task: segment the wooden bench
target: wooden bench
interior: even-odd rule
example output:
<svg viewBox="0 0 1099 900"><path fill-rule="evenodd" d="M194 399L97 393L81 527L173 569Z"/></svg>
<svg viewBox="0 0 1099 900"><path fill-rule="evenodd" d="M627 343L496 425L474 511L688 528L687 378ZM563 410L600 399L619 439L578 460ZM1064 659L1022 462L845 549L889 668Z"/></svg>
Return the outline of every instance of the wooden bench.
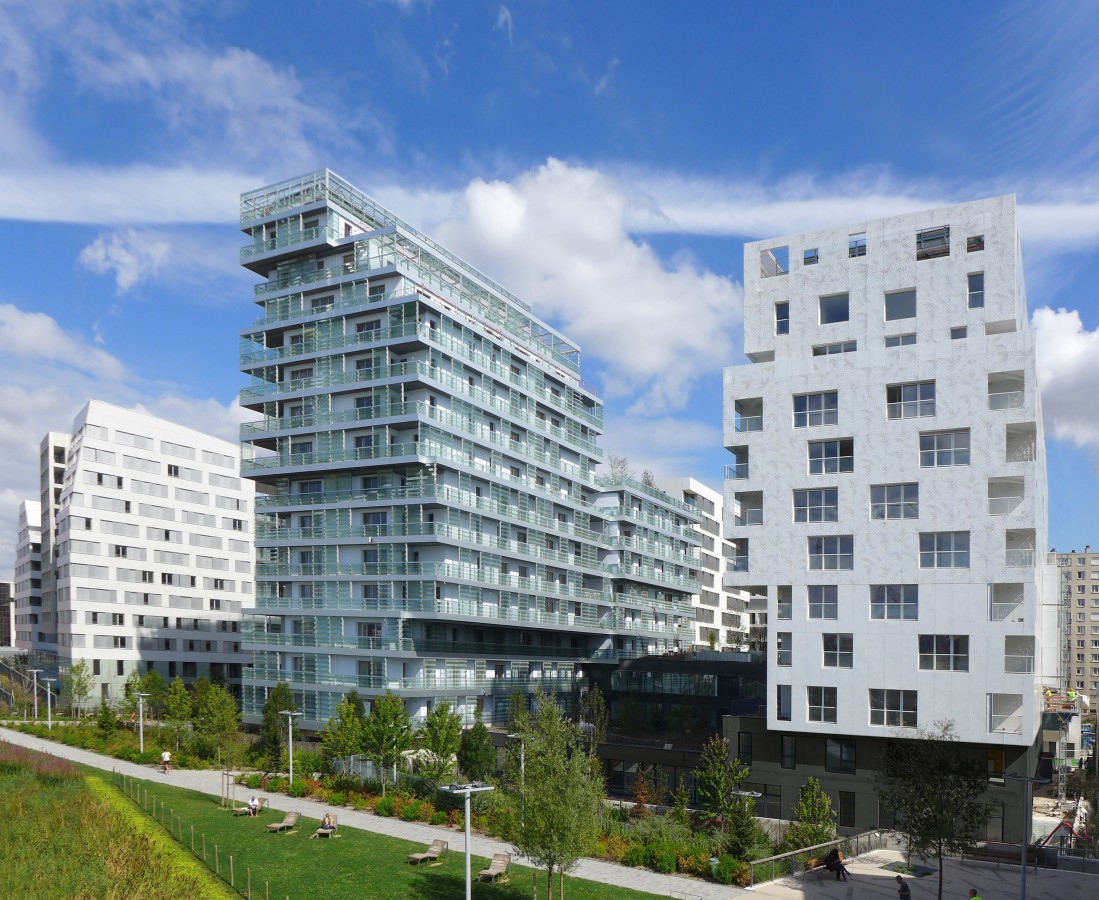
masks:
<svg viewBox="0 0 1099 900"><path fill-rule="evenodd" d="M998 863L1004 863L1019 866L1021 861L1021 851L1019 847L1007 845L1001 846L992 846L986 845L973 848L962 853L963 860L983 861ZM1036 870L1038 866L1039 854L1037 848L1031 847L1027 853L1027 860Z"/></svg>
<svg viewBox="0 0 1099 900"><path fill-rule="evenodd" d="M300 817L300 813L296 812L288 812L281 822L268 824L266 827L268 832L277 833L283 832L290 833L294 830Z"/></svg>
<svg viewBox="0 0 1099 900"><path fill-rule="evenodd" d="M485 881L494 882L506 874L510 863L510 854L502 853L494 854L489 867L478 872L477 881Z"/></svg>
<svg viewBox="0 0 1099 900"><path fill-rule="evenodd" d="M807 859L805 866L805 875L813 874L818 880L825 874L830 872L825 865L825 857ZM839 857L841 863L846 861L842 853Z"/></svg>
<svg viewBox="0 0 1099 900"><path fill-rule="evenodd" d="M235 816L243 816L252 814L249 805L244 805L246 806L232 808L232 814ZM267 802L267 798L258 798L258 808L255 815L258 815L266 806Z"/></svg>
<svg viewBox="0 0 1099 900"><path fill-rule="evenodd" d="M426 862L432 862L437 861L442 854L448 851L448 842L439 839L435 839L431 844L429 848L423 852L410 854L407 858L407 863L417 865Z"/></svg>
<svg viewBox="0 0 1099 900"><path fill-rule="evenodd" d="M322 819L322 824L310 838L329 838L335 836L338 828L338 816L334 814L327 814L330 823L329 827L325 828Z"/></svg>

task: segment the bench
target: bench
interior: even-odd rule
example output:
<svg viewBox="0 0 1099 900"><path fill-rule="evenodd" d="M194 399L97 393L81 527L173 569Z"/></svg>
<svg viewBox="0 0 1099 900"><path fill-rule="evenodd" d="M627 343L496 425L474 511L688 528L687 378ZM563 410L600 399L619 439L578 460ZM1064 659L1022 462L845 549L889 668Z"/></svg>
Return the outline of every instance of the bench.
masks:
<svg viewBox="0 0 1099 900"><path fill-rule="evenodd" d="M1019 866L1021 861L1021 851L1019 847L1010 845L998 846L985 845L973 848L962 853L963 860L981 861L998 863L1005 863ZM1028 863L1032 864L1036 870L1038 866L1039 854L1037 848L1028 848L1027 857Z"/></svg>
<svg viewBox="0 0 1099 900"><path fill-rule="evenodd" d="M489 867L480 871L477 876L477 881L484 881L495 882L507 873L510 862L510 854L502 853L494 854Z"/></svg>
<svg viewBox="0 0 1099 900"><path fill-rule="evenodd" d="M407 858L407 863L417 865L426 862L434 862L438 860L440 855L448 851L448 842L439 839L435 839L428 849L424 852L410 854Z"/></svg>
<svg viewBox="0 0 1099 900"><path fill-rule="evenodd" d="M826 873L830 873L825 864L825 857L819 857L817 858L812 858L806 861L804 873L807 875L812 874L819 880ZM839 858L841 863L846 861L841 852Z"/></svg>
<svg viewBox="0 0 1099 900"><path fill-rule="evenodd" d="M273 833L293 833L300 817L300 813L296 812L288 812L281 822L268 824L266 827L267 831Z"/></svg>
<svg viewBox="0 0 1099 900"><path fill-rule="evenodd" d="M244 816L252 814L249 806L245 805L246 806L232 808L232 814L235 816ZM259 805L256 814L257 816L266 806L267 802L267 798L257 798Z"/></svg>

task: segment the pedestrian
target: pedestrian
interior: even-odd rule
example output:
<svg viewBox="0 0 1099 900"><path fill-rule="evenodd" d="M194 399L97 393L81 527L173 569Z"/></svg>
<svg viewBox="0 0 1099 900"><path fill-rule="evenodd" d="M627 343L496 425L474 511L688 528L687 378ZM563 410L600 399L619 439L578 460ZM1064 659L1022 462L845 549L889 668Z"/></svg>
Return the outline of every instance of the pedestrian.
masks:
<svg viewBox="0 0 1099 900"><path fill-rule="evenodd" d="M161 756L162 770L166 775L169 771L171 759L170 750L166 749L162 752Z"/></svg>
<svg viewBox="0 0 1099 900"><path fill-rule="evenodd" d="M843 862L839 849L834 847L825 858L824 863L826 870L830 872L834 872L837 880L848 881L848 872Z"/></svg>
<svg viewBox="0 0 1099 900"><path fill-rule="evenodd" d="M898 886L897 891L899 900L911 900L911 890L907 884L900 875L896 875L895 880Z"/></svg>
<svg viewBox="0 0 1099 900"><path fill-rule="evenodd" d="M976 889L975 888L971 888L968 895L969 900L981 900Z"/></svg>

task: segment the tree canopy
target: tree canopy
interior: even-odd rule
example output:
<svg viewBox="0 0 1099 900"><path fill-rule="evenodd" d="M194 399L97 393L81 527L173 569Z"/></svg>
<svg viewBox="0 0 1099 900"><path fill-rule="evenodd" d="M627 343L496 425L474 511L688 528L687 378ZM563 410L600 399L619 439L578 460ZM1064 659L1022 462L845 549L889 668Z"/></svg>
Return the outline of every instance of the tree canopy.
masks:
<svg viewBox="0 0 1099 900"><path fill-rule="evenodd" d="M509 837L516 851L547 871L547 900L553 900L553 874L571 872L599 834L604 787L601 763L587 751L585 739L577 724L568 719L555 699L538 691L534 697L535 711L531 714L513 716L512 727L520 740L509 745L506 757L504 789L522 810L521 817L512 821ZM520 769L520 747L524 766Z"/></svg>
<svg viewBox="0 0 1099 900"><path fill-rule="evenodd" d="M364 707L356 692L352 691L346 695L337 703L334 716L329 719L326 729L322 732L322 753L329 764L336 759L349 757L363 752L364 722Z"/></svg>
<svg viewBox="0 0 1099 900"><path fill-rule="evenodd" d="M457 754L460 748L462 728L461 718L449 703L444 702L433 707L428 714L419 735L422 756L419 762L420 771L426 777L438 780L454 772L456 767Z"/></svg>
<svg viewBox="0 0 1099 900"><path fill-rule="evenodd" d="M879 792L882 803L895 811L898 829L904 837L909 853L924 858L936 858L939 870L939 898L942 899L942 867L944 855L958 855L971 848L983 837L987 809L979 799L988 787L984 761L959 745L952 720L937 721L931 729L920 729L910 738L892 740L887 746L885 764L879 778Z"/></svg>
<svg viewBox="0 0 1099 900"><path fill-rule="evenodd" d="M200 737L215 748L223 765L231 766L235 764L238 747L239 723L239 711L232 695L224 688L213 683L204 695L202 704L197 712L198 732Z"/></svg>
<svg viewBox="0 0 1099 900"><path fill-rule="evenodd" d="M822 790L818 780L810 776L800 790L798 803L795 812L795 820L786 830L783 841L785 847L790 851L819 844L832 840L836 835L835 817L831 808L831 798Z"/></svg>
<svg viewBox="0 0 1099 900"><path fill-rule="evenodd" d="M740 793L741 786L749 774L749 769L737 758L731 758L728 739L714 735L705 743L695 775L697 791L702 808L718 821L728 853L743 858L757 841L759 828L754 819L754 799Z"/></svg>
<svg viewBox="0 0 1099 900"><path fill-rule="evenodd" d="M473 727L462 734L460 748L458 752L458 766L463 775L472 781L483 781L497 770L497 754L488 730L479 719Z"/></svg>
<svg viewBox="0 0 1099 900"><path fill-rule="evenodd" d="M281 711L295 711L296 705L288 684L281 682L268 692L263 710L260 731L261 744L263 755L268 767L272 771L278 771L282 765L283 756L286 750L286 740L288 728L285 717L281 715ZM213 690L216 685L211 685L207 690Z"/></svg>
<svg viewBox="0 0 1099 900"><path fill-rule="evenodd" d="M182 679L177 676L168 688L163 717L165 723L178 751L183 737L187 732L194 710L191 697Z"/></svg>
<svg viewBox="0 0 1099 900"><path fill-rule="evenodd" d="M364 721L364 750L367 757L379 768L384 796L387 771L395 767L402 753L412 748L414 736L411 718L400 698L388 691L385 695L374 700L370 713Z"/></svg>
<svg viewBox="0 0 1099 900"><path fill-rule="evenodd" d="M86 660L80 659L72 664L67 673L63 676L62 699L63 704L69 706L71 714L75 716L78 712L82 711L91 694L92 688L92 677Z"/></svg>

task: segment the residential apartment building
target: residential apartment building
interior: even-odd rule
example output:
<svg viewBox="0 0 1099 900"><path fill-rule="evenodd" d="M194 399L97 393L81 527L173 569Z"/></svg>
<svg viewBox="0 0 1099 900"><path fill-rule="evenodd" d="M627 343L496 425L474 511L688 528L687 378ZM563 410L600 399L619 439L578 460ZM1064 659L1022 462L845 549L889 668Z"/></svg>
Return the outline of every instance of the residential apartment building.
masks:
<svg viewBox="0 0 1099 900"><path fill-rule="evenodd" d="M40 641L42 613L41 506L35 501L22 501L19 506L14 574L14 607L15 647L29 651Z"/></svg>
<svg viewBox="0 0 1099 900"><path fill-rule="evenodd" d="M1089 545L1081 552L1055 553L1056 560L1062 580L1061 587L1064 604L1062 631L1065 677L1059 684L1063 691L1070 689L1086 695L1091 699L1099 697L1099 552L1092 552Z"/></svg>
<svg viewBox="0 0 1099 900"><path fill-rule="evenodd" d="M725 442L735 461L726 480L726 530L737 549L725 582L766 600L769 697L766 720L727 720L727 726L767 800L789 816L806 775L818 776L834 798L842 826L862 828L886 824L872 782L886 741L949 719L965 751L986 760L991 781L989 835L1011 835L1016 821L1002 812L1019 801L1019 790L1003 774L1034 772L1043 706L1040 687L1058 676L1056 570L1046 564L1046 474L1033 336L1029 328L1013 196L998 198L749 244L745 248L745 353L749 363L725 370Z"/></svg>
<svg viewBox="0 0 1099 900"><path fill-rule="evenodd" d="M62 670L81 658L89 663L97 697L117 698L130 672L157 669L164 678L210 676L239 684L241 667L247 659L240 646L241 607L251 601L254 551L251 538L254 486L239 477L239 446L148 414L92 400L77 414L71 435L49 434L41 446L46 462L41 503L25 502L21 510L17 571L39 558L41 582L37 599L33 582L25 587L17 580L17 625L21 647L55 658ZM36 528L30 521L41 511Z"/></svg>
<svg viewBox="0 0 1099 900"><path fill-rule="evenodd" d="M13 586L12 582L0 582L0 647L14 647L15 634L14 629L14 615Z"/></svg>
<svg viewBox="0 0 1099 900"><path fill-rule="evenodd" d="M345 692L356 689L368 701L392 689L416 718L445 699L470 722L477 713L502 725L511 695L541 687L571 702L585 686L591 667L692 643L699 539L697 508L629 478L596 478L603 413L598 395L580 379L580 350L534 314L527 304L330 172L321 171L242 195L240 224L249 238L241 262L262 279L253 290L261 315L243 334L241 366L251 380L241 393L242 405L263 417L242 427L243 474L258 483L256 620L244 638L256 661L243 686L245 717L255 721L272 686L288 681L308 729L322 727Z"/></svg>
<svg viewBox="0 0 1099 900"><path fill-rule="evenodd" d="M749 625L747 610L748 596L746 592L726 589L723 580L724 562L736 553L733 544L722 537L724 495L692 477L657 479L657 486L674 498L679 499L696 508L702 518L698 526L701 545L696 577L699 583L699 591L693 598L696 620L696 633L693 641L698 645L740 649L747 646Z"/></svg>

